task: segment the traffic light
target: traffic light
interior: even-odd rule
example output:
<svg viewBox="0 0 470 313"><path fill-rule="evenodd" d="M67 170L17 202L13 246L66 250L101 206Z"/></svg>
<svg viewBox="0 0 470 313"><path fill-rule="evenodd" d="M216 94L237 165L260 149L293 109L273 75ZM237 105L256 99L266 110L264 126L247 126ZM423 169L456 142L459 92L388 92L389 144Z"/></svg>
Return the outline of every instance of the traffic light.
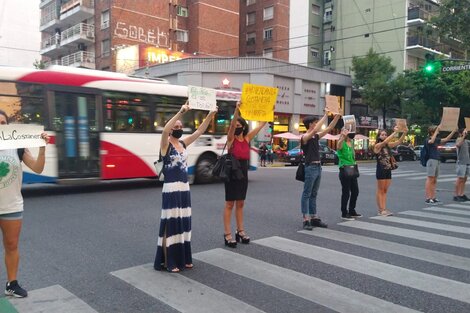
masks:
<svg viewBox="0 0 470 313"><path fill-rule="evenodd" d="M426 75L427 74L434 74L437 70L439 63L440 62L435 61L435 57L434 54L427 53L425 56L426 62L423 69Z"/></svg>

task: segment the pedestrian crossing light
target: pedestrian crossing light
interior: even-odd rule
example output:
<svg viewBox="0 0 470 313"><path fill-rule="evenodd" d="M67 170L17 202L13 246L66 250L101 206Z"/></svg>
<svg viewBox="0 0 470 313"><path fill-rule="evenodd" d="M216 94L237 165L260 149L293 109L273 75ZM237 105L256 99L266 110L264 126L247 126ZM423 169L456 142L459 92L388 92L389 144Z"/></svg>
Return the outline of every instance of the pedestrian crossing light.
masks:
<svg viewBox="0 0 470 313"><path fill-rule="evenodd" d="M425 55L426 62L424 68L424 72L427 74L433 74L436 70L436 65L435 58L433 54L428 53L428 54Z"/></svg>

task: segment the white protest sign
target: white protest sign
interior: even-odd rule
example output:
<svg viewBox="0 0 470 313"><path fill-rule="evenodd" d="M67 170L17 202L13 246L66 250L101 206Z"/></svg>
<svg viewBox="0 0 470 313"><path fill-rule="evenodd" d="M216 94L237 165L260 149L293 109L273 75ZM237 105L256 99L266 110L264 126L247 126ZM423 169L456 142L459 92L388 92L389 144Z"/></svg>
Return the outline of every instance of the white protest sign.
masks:
<svg viewBox="0 0 470 313"><path fill-rule="evenodd" d="M346 129L350 132L355 133L356 131L356 120L354 115L344 115L343 117L344 125L344 129Z"/></svg>
<svg viewBox="0 0 470 313"><path fill-rule="evenodd" d="M458 121L460 112L460 108L452 107L443 107L443 113L440 128L441 131L452 131L458 128Z"/></svg>
<svg viewBox="0 0 470 313"><path fill-rule="evenodd" d="M0 125L0 150L24 148L45 146L46 142L41 137L41 135L44 131L44 127L39 125L17 124L12 124L8 125Z"/></svg>
<svg viewBox="0 0 470 313"><path fill-rule="evenodd" d="M192 109L204 110L208 111L212 111L216 109L216 90L208 88L193 86L188 86L188 95L189 107Z"/></svg>
<svg viewBox="0 0 470 313"><path fill-rule="evenodd" d="M325 95L326 105L325 109L330 112L336 114L338 114L340 110L340 108L339 101L337 96Z"/></svg>
<svg viewBox="0 0 470 313"><path fill-rule="evenodd" d="M407 121L406 119L396 118L395 121L395 125L398 129L399 132L404 132L407 128Z"/></svg>

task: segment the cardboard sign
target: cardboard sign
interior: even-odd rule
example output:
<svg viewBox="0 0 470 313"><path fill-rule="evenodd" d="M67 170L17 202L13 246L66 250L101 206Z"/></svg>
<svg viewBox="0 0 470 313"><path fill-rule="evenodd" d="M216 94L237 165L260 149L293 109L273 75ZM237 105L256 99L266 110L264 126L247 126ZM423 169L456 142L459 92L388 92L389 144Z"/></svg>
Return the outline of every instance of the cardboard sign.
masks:
<svg viewBox="0 0 470 313"><path fill-rule="evenodd" d="M470 119L469 117L465 117L465 127L468 132L470 132Z"/></svg>
<svg viewBox="0 0 470 313"><path fill-rule="evenodd" d="M35 147L41 147L46 145L46 142L40 137L44 130L43 126L23 124L12 124L8 125L0 125L0 150L9 149L13 149Z"/></svg>
<svg viewBox="0 0 470 313"><path fill-rule="evenodd" d="M269 122L274 121L274 108L278 92L277 88L244 83L242 89L242 94L241 98L242 102L240 109L241 113L244 118L248 120L261 121L265 121Z"/></svg>
<svg viewBox="0 0 470 313"><path fill-rule="evenodd" d="M326 95L325 98L326 102L326 106L325 109L330 112L335 114L339 114L340 108L339 100L337 96Z"/></svg>
<svg viewBox="0 0 470 313"><path fill-rule="evenodd" d="M395 125L398 129L398 132L403 132L407 130L407 123L406 119L396 118L395 121Z"/></svg>
<svg viewBox="0 0 470 313"><path fill-rule="evenodd" d="M208 88L193 86L188 86L188 102L190 108L199 110L214 111L216 108L216 90Z"/></svg>
<svg viewBox="0 0 470 313"><path fill-rule="evenodd" d="M450 107L443 107L443 112L442 119L440 125L440 130L443 131L452 131L456 129L457 129L460 110L460 108Z"/></svg>
<svg viewBox="0 0 470 313"><path fill-rule="evenodd" d="M341 118L343 118L344 125L344 129L346 129L350 132L355 133L356 131L356 120L354 115L345 115Z"/></svg>

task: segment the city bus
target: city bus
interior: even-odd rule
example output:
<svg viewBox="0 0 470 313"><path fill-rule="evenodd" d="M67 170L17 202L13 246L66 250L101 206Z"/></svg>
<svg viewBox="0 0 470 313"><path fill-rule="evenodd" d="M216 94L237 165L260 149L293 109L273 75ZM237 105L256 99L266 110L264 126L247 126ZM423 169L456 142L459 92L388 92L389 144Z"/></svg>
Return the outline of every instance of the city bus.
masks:
<svg viewBox="0 0 470 313"><path fill-rule="evenodd" d="M154 163L158 158L161 132L165 124L181 107L187 99L187 86L173 85L162 79L148 79L129 76L124 74L57 66L53 66L45 70L5 67L0 67L0 108L10 116L10 123L42 124L52 140L46 150L46 167L41 175L35 174L25 167L23 183L82 183L87 181L141 178L157 178ZM188 172L190 182L204 183L213 182L211 171L226 142L226 135L236 103L240 98L240 91L217 90L217 101L219 110L205 133L188 148ZM202 122L208 111L191 110L183 116L184 135L193 132ZM250 169L256 169L257 161L256 151L252 151ZM31 148L31 152L36 155L37 149Z"/></svg>

